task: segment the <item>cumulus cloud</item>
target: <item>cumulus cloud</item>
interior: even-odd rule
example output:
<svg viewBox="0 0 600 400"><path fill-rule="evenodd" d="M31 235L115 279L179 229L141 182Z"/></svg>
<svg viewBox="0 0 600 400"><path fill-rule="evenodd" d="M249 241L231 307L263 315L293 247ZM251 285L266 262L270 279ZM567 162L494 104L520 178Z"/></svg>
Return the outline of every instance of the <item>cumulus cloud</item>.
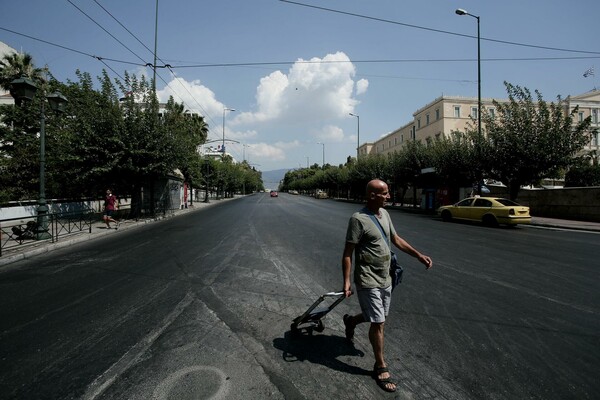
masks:
<svg viewBox="0 0 600 400"><path fill-rule="evenodd" d="M200 80L187 81L183 78L177 77L173 77L166 87L161 90L157 90L157 96L161 102L166 102L171 95L177 103L184 103L189 110L204 116L220 116L223 111L224 105L216 99L215 94L212 90L203 85Z"/></svg>
<svg viewBox="0 0 600 400"><path fill-rule="evenodd" d="M345 133L341 126L347 122L349 113L354 111L359 102L355 97L363 94L368 90L369 82L365 78L355 81L356 69L346 54L341 51L319 58L299 59L286 71L279 70L262 77L257 84L255 95L255 103L246 107L234 101L237 111L228 115L225 129L226 137L251 146L246 149L254 161L262 165L272 163L290 161L290 165L295 165L298 151L308 154L314 146L315 142L334 143L349 143L355 139L355 131ZM166 88L157 91L160 101L165 102L171 94L177 102L183 102L187 108L206 117L211 132L220 136L222 131L221 116L225 105L217 99L216 94L199 80L187 81L174 75ZM347 152L337 145L336 150Z"/></svg>
<svg viewBox="0 0 600 400"><path fill-rule="evenodd" d="M337 126L330 125L326 125L314 133L314 138L320 141L328 143L331 142L341 142L345 140L345 135L343 130Z"/></svg>
<svg viewBox="0 0 600 400"><path fill-rule="evenodd" d="M315 57L309 60L299 59L289 69L287 75L280 71L276 71L261 79L256 94L256 109L242 113L235 118L235 122L240 124L270 121L302 121L308 118L312 120L327 120L344 117L359 103L353 96L355 68L348 57L342 51L321 58ZM364 93L368 85L368 81L361 79L357 84L357 93Z"/></svg>
<svg viewBox="0 0 600 400"><path fill-rule="evenodd" d="M367 91L369 83L368 80L364 79L360 79L356 84L356 94L359 95L364 93Z"/></svg>
<svg viewBox="0 0 600 400"><path fill-rule="evenodd" d="M260 159L266 159L272 162L275 161L282 161L286 159L284 150L280 147L271 144L260 142L262 143L253 143L248 150L248 154L252 157L253 160L257 158Z"/></svg>

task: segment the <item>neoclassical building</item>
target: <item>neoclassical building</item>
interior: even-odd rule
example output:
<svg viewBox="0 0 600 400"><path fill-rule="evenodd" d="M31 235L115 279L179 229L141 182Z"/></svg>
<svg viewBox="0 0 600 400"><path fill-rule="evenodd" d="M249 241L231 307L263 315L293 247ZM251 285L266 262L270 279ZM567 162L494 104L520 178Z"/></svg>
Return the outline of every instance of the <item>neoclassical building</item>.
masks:
<svg viewBox="0 0 600 400"><path fill-rule="evenodd" d="M408 141L415 140L425 143L447 136L454 131L463 131L468 124L472 123L477 119L478 105L478 99L474 97L441 96L414 112L412 120L399 128L375 141L361 144L359 148L359 156L378 154L388 154L398 150ZM597 161L599 150L598 130L600 132L600 90L595 89L591 91L577 96L568 96L565 100L565 112L569 112L579 105L576 123L588 117L592 116L592 137L589 144L584 150L593 160ZM494 99L482 98L482 106L489 113L493 115L495 112ZM504 99L495 99L499 102L508 101Z"/></svg>

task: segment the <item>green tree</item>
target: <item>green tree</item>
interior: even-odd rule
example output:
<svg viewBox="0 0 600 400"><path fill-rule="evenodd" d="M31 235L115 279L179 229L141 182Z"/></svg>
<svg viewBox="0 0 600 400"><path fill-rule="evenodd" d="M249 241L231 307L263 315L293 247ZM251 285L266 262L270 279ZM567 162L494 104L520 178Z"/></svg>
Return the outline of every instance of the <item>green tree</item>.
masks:
<svg viewBox="0 0 600 400"><path fill-rule="evenodd" d="M125 146L122 135L124 128L124 117L115 86L105 71L99 79L100 90L95 90L93 78L87 73L76 71L78 82L68 82L60 90L69 100L66 114L71 117L64 120L65 125L51 157L55 165L53 176L56 183L54 190L60 191L62 196L76 197L98 195L109 187L121 196L130 192L127 181L115 171L119 169L125 154Z"/></svg>
<svg viewBox="0 0 600 400"><path fill-rule="evenodd" d="M600 186L600 166L596 165L588 165L581 165L572 167L566 174L565 179L565 187L577 187Z"/></svg>
<svg viewBox="0 0 600 400"><path fill-rule="evenodd" d="M509 100L507 103L494 102L497 112L495 116L487 114L483 117L487 140L482 144L483 154L487 154L489 163L486 171L490 177L500 180L508 186L511 199L516 199L520 186L528 184L537 184L543 177L553 177L563 169L570 165L589 140L590 117L575 124L574 121L578 111L577 107L567 113L565 102L558 96L557 101L548 104L537 90L535 101L529 90L505 82Z"/></svg>
<svg viewBox="0 0 600 400"><path fill-rule="evenodd" d="M349 164L349 169L350 187L351 193L354 198L363 198L365 193L366 186L369 181L376 178L386 180L387 173L389 170L387 167L386 158L380 154L367 157L360 157L356 163Z"/></svg>
<svg viewBox="0 0 600 400"><path fill-rule="evenodd" d="M470 186L473 182L477 182L481 172L477 146L477 131L473 130L465 133L461 132L452 132L449 137L445 137L435 141L430 148L432 160L438 179L441 184L449 189L451 198L458 201L458 191L460 187Z"/></svg>
<svg viewBox="0 0 600 400"><path fill-rule="evenodd" d="M164 134L171 138L173 147L172 153L175 157L174 164L183 174L186 180L192 184L200 179L201 172L201 167L202 163L197 150L200 145L205 143L208 132L208 126L205 122L203 117L184 111L184 105L174 101L173 97L170 97L165 107L165 112L161 121Z"/></svg>
<svg viewBox="0 0 600 400"><path fill-rule="evenodd" d="M40 127L42 109L44 112L46 149L46 196L49 197L53 195L51 186L53 166L52 157L57 136L57 132L61 127L62 117L52 112L46 103L45 95L57 89L58 82L54 80L46 81L41 79L38 83L38 91L31 101L24 101L14 105L5 105L0 108L0 197L4 200L25 200L37 198L39 190L40 154Z"/></svg>
<svg viewBox="0 0 600 400"><path fill-rule="evenodd" d="M10 90L10 83L14 80L24 76L28 77L33 80L36 85L41 84L44 80L44 69L35 67L32 56L27 53L9 53L4 55L0 62L0 87L5 90Z"/></svg>
<svg viewBox="0 0 600 400"><path fill-rule="evenodd" d="M416 190L420 182L421 170L432 166L432 157L431 152L425 145L418 141L409 141L400 151L392 153L389 157L389 171L388 173L389 179L392 183L394 194L397 190L401 190L399 202L402 203L407 189L413 186L413 198L416 203ZM397 201L395 197L393 200Z"/></svg>

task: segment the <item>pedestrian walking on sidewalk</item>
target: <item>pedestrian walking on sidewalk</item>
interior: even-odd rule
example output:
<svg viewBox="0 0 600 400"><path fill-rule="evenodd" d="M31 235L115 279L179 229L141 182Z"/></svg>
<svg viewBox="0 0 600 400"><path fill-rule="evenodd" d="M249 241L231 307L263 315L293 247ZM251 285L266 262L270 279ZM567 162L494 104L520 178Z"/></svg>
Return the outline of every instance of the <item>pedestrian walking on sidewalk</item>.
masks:
<svg viewBox="0 0 600 400"><path fill-rule="evenodd" d="M104 210L103 219L106 224L107 229L111 229L110 222L112 222L116 225L114 229L118 229L119 222L113 218L114 213L118 210L118 202L116 197L112 193L110 189L106 190L106 195L104 205Z"/></svg>
<svg viewBox="0 0 600 400"><path fill-rule="evenodd" d="M361 210L353 214L349 220L342 260L343 278L343 290L347 298L352 295L351 281L352 261L354 252L354 282L362 312L353 316L346 314L343 319L346 337L349 341L353 340L355 327L360 323L370 322L369 339L373 349L375 362L372 376L380 388L388 392L395 392L398 386L393 382L384 358L384 324L389 311L392 289L392 280L390 276L391 251L389 243L393 243L400 250L418 259L428 269L432 267L431 258L419 252L397 234L389 215L383 206L390 197L387 184L380 180L371 180L366 187L367 205Z"/></svg>

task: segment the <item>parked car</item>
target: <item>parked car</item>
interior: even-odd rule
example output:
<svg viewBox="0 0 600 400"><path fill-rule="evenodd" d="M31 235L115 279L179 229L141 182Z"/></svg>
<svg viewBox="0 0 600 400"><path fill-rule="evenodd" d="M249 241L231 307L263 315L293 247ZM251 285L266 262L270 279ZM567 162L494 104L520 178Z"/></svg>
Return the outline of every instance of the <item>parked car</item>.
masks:
<svg viewBox="0 0 600 400"><path fill-rule="evenodd" d="M315 198L318 199L327 199L328 197L327 193L323 191L317 191L315 195Z"/></svg>
<svg viewBox="0 0 600 400"><path fill-rule="evenodd" d="M512 225L523 224L529 224L531 221L529 207L523 206L509 199L494 197L482 197L477 196L467 198L455 204L441 207L436 211L444 221L450 221L454 219L459 220L477 221L490 226L496 226L500 224Z"/></svg>
<svg viewBox="0 0 600 400"><path fill-rule="evenodd" d="M274 190L271 190L270 193L270 197L278 197L278 192Z"/></svg>
<svg viewBox="0 0 600 400"><path fill-rule="evenodd" d="M296 195L297 195L300 193L296 190L289 190L289 194Z"/></svg>

